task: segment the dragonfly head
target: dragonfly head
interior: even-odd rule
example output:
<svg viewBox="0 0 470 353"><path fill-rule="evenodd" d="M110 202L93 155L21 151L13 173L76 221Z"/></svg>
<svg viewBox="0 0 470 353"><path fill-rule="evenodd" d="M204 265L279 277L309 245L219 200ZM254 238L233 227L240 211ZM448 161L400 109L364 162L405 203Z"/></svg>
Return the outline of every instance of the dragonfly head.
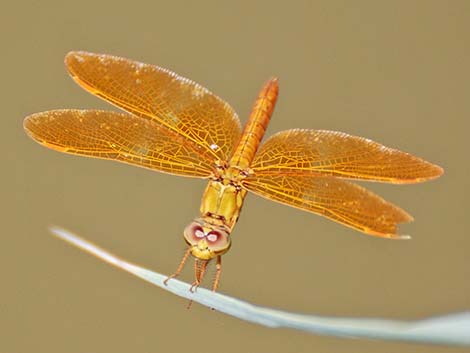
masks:
<svg viewBox="0 0 470 353"><path fill-rule="evenodd" d="M210 260L227 252L231 246L231 242L229 232L225 229L219 226L208 223L201 219L196 219L187 226L184 231L184 239L191 249L191 254L196 258L203 260Z"/></svg>

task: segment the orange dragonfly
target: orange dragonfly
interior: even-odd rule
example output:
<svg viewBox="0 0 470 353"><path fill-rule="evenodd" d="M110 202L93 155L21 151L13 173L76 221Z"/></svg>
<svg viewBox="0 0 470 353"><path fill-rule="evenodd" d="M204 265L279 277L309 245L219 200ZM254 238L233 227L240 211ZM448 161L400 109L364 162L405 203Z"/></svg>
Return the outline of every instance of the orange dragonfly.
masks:
<svg viewBox="0 0 470 353"><path fill-rule="evenodd" d="M270 137L260 146L278 96L278 81L274 78L268 81L259 93L250 116L243 130L238 117L230 105L200 85L163 68L113 56L81 52L70 52L64 60L73 79L86 90L124 110L125 113L96 110L53 110L30 115L24 121L24 128L31 138L49 148L66 153L118 161L170 174L207 179L208 183L202 198L200 213L184 230L184 238L188 248L176 271L169 279L179 275L190 254L195 258L195 279L192 289L200 285L210 261L216 258L216 272L212 289L217 290L221 272L221 257L231 246L231 233L237 221L246 195L248 191L271 200L323 216L367 234L387 238L402 238L397 233L397 224L411 221L412 217L403 210L362 187L344 180L351 179L385 182L398 184L421 182L439 177L443 172L442 168L410 154L393 149L367 139L333 131L300 129L282 131Z"/></svg>

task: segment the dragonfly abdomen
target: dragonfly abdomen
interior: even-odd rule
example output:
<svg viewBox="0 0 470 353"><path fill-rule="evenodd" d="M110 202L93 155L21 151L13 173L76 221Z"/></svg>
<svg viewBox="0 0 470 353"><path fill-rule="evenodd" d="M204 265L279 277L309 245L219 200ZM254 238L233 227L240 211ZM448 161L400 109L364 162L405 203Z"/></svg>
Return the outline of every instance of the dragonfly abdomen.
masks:
<svg viewBox="0 0 470 353"><path fill-rule="evenodd" d="M278 82L277 78L272 78L264 85L256 100L237 147L230 160L230 165L241 169L245 169L249 167L264 135L274 109L278 94Z"/></svg>

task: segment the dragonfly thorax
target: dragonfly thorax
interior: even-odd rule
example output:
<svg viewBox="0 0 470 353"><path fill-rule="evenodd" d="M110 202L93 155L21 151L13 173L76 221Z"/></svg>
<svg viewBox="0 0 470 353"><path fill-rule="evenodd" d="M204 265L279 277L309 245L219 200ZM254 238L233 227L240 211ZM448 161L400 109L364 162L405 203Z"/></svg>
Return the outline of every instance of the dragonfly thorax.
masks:
<svg viewBox="0 0 470 353"><path fill-rule="evenodd" d="M214 175L213 179L221 182L226 185L231 184L236 186L240 185L242 180L246 178L250 173L250 169L244 169L237 166L233 166L229 165L225 162L224 163L218 164L216 169L217 173Z"/></svg>
<svg viewBox="0 0 470 353"><path fill-rule="evenodd" d="M223 175L221 178L214 180L209 180L202 198L200 210L201 214L201 218L206 219L208 223L214 224L225 227L231 232L238 218L246 194L246 190L241 188L241 184Z"/></svg>

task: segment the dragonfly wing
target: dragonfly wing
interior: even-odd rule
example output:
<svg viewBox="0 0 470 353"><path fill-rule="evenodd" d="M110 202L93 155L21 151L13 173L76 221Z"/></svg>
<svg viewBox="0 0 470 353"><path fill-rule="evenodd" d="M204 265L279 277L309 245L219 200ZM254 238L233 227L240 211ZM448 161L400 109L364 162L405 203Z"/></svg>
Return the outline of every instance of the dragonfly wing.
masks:
<svg viewBox="0 0 470 353"><path fill-rule="evenodd" d="M392 183L414 183L436 178L443 173L442 168L407 153L384 146L371 140L339 132L320 130L292 129L280 132L270 137L260 148L254 159L251 167L257 175L277 174L290 175L325 175L355 179L359 179Z"/></svg>
<svg viewBox="0 0 470 353"><path fill-rule="evenodd" d="M36 141L45 146L55 150L72 154L119 161L134 165L172 174L202 178L211 176L213 166L211 158L206 158L192 148L191 144L184 143L184 138L164 128L156 122L125 113L120 113L109 111L85 110L54 110L31 115L24 120L24 127L28 134Z"/></svg>
<svg viewBox="0 0 470 353"><path fill-rule="evenodd" d="M381 237L394 238L400 237L397 233L397 224L411 221L412 217L400 208L386 201L362 187L333 177L298 176L282 175L257 176L253 175L243 180L243 186L248 190L265 198L307 211L321 215L365 233Z"/></svg>
<svg viewBox="0 0 470 353"><path fill-rule="evenodd" d="M125 110L141 117L150 119L196 143L199 148L212 155L215 160L227 160L241 134L240 122L234 110L225 102L200 85L163 68L109 55L94 54L85 52L70 52L64 60L71 75L77 83L88 91Z"/></svg>

